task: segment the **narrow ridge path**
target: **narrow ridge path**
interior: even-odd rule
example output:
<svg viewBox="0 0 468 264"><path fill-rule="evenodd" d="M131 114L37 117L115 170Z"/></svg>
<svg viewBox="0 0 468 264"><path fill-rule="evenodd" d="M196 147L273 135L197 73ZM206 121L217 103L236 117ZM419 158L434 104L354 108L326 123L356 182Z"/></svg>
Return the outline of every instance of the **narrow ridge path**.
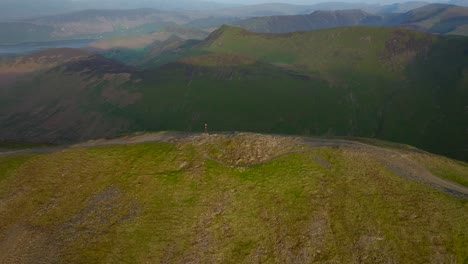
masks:
<svg viewBox="0 0 468 264"><path fill-rule="evenodd" d="M426 168L417 162L412 160L403 154L393 149L376 146L356 141L337 139L331 139L300 137L296 136L283 136L293 139L299 139L299 145L303 145L311 147L330 147L349 148L368 153L370 154L386 168L399 176L409 180L421 182L456 197L468 199L468 187L462 185L457 183L440 178L434 175ZM193 138L194 141L201 138L210 136L199 133L177 132L160 132L129 136L113 139L108 139L94 140L78 144L72 145L53 147L29 149L3 152L0 152L0 156L6 156L26 154L37 154L48 153L70 149L117 145L125 145L149 142L173 142L179 139L188 139ZM246 168L263 164L275 159L294 153L307 152L307 150L303 151L293 150L276 156L264 161L245 165L232 165L215 159L205 154L205 158L225 166L242 168ZM236 135L232 133L225 133L228 135Z"/></svg>

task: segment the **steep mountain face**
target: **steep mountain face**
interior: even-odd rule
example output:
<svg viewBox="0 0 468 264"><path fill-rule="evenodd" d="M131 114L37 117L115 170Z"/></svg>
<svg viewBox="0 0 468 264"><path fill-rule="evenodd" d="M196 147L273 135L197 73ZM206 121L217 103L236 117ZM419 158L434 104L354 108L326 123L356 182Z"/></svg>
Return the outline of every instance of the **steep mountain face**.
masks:
<svg viewBox="0 0 468 264"><path fill-rule="evenodd" d="M34 53L28 55L16 57L6 57L0 58L0 84L2 87L0 90L3 90L14 83L19 78L26 75L37 72L45 71L61 64L88 57L91 53L76 49L65 49L52 49Z"/></svg>
<svg viewBox="0 0 468 264"><path fill-rule="evenodd" d="M185 45L178 42L168 43L165 49L154 49L158 56L154 64L148 61L148 65L159 65L166 61L171 63L149 68L142 72L106 60L112 67L100 67L102 61L94 59L87 63L74 63L71 73L59 67L39 75L37 81L17 83L10 96L3 96L0 111L3 115L0 138L8 139L62 142L95 138L101 136L113 136L125 132L151 130L201 131L207 122L214 131L252 131L278 133L374 137L413 145L441 154L467 160L466 146L468 87L468 39L464 37L443 37L405 29L366 27L354 27L285 34L260 34L233 27L223 26L202 43ZM86 131L80 131L73 121L73 114L62 119L63 106L70 104L62 98L67 89L74 91L73 107L67 108L68 113L79 113ZM116 77L106 80L107 74L114 74L114 68L121 69ZM37 98L33 106L16 103L29 101L31 97ZM70 83L71 88L67 88L59 83ZM93 65L95 71L86 71ZM105 70L102 74L97 69Z"/></svg>
<svg viewBox="0 0 468 264"><path fill-rule="evenodd" d="M26 151L11 155L0 153L0 199L2 206L0 213L0 263L30 263L39 260L49 263L162 263L256 263L260 262L299 263L327 262L346 263L410 263L414 262L463 263L468 255L468 210L466 196L454 190L468 191L468 164L433 155L409 148L391 144L386 147L364 144L359 142L250 134L215 134L207 135L175 133L143 134L110 140L94 141L70 148L45 149L39 154ZM444 190L439 183L451 186Z"/></svg>
<svg viewBox="0 0 468 264"><path fill-rule="evenodd" d="M299 31L305 31L344 26L369 25L378 24L382 24L382 17L370 14L360 10L341 10L339 11L317 11L307 15L283 16L259 17L247 19L235 23L233 24L254 32L271 33L283 33Z"/></svg>
<svg viewBox="0 0 468 264"><path fill-rule="evenodd" d="M30 138L34 141L54 142L59 143L104 136L118 133L123 129L129 130L129 121L111 115L113 107L117 108L127 106L140 98L139 94L132 91L132 86L137 80L134 69L97 55L83 54L79 51L66 49L68 50L51 50L47 52L50 56L40 53L23 58L16 59L14 69L18 69L22 64L25 70L21 75L16 75L14 80L8 80L0 90L2 138L12 139L17 138ZM79 56L69 57L72 52L78 52ZM40 134L42 135L36 140L32 138ZM62 56L69 56L66 60ZM125 85L125 89L120 88Z"/></svg>

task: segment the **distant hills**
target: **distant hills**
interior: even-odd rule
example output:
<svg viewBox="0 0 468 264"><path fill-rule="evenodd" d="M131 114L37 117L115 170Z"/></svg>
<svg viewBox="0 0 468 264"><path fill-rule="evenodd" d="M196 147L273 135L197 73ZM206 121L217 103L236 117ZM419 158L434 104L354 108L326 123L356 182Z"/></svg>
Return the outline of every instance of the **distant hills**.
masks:
<svg viewBox="0 0 468 264"><path fill-rule="evenodd" d="M382 24L382 17L365 12L361 10L341 10L337 11L316 11L310 14L306 15L278 16L258 17L246 19L233 24L254 32L269 33L283 33L299 31L305 31L344 26L369 25Z"/></svg>
<svg viewBox="0 0 468 264"><path fill-rule="evenodd" d="M0 12L0 21L26 19L44 16L55 15L63 13L80 11L92 9L131 9L152 8L171 11L178 10L208 10L231 7L233 4L228 4L216 3L211 1L191 0L174 0L170 1L160 0L135 0L131 1L121 0L102 0L98 1L88 0L81 0L77 1L73 0L2 0Z"/></svg>
<svg viewBox="0 0 468 264"><path fill-rule="evenodd" d="M213 130L232 130L283 133L374 137L411 144L434 152L467 160L467 113L465 107L468 100L468 38L437 36L410 30L380 27L349 27L284 34L258 34L234 27L223 26L204 41L188 44L180 41L168 42L149 51L142 58L147 66L144 70L94 55L67 62L24 76L14 85L4 86L1 90L0 115L0 138L44 142L66 142L111 136L133 131L152 130L175 130L200 131L207 122Z"/></svg>
<svg viewBox="0 0 468 264"><path fill-rule="evenodd" d="M395 17L390 22L391 25L399 25L405 27L424 31L433 33L446 34L468 35L468 7L464 7L442 4L432 4L408 12Z"/></svg>
<svg viewBox="0 0 468 264"><path fill-rule="evenodd" d="M158 31L166 26L184 24L189 22L190 18L178 13L163 11L152 9L134 9L132 10L89 10L25 20L21 22L0 23L0 43L11 43L41 41L69 39L97 39L105 37L110 37L114 35L133 35L150 34Z"/></svg>
<svg viewBox="0 0 468 264"><path fill-rule="evenodd" d="M449 4L455 5L468 7L468 0L451 0L446 3Z"/></svg>
<svg viewBox="0 0 468 264"><path fill-rule="evenodd" d="M432 33L447 34L468 35L468 7L464 7L442 4L430 4L410 11L402 14L387 14L373 15L360 10L317 11L307 15L281 16L274 16L250 18L233 23L234 25L242 27L251 31L265 33L284 33L298 31L304 31L344 26L369 25L392 26L404 27Z"/></svg>
<svg viewBox="0 0 468 264"><path fill-rule="evenodd" d="M289 32L299 30L307 30L341 26L366 25L376 25L405 26L430 32L452 31L456 34L464 33L465 12L462 7L450 7L446 5L429 5L425 2L407 2L388 5L366 4L339 2L329 2L312 5L295 5L279 3L273 3L233 7L199 11L189 10L179 10L173 11L148 8L132 9L90 9L54 15L43 16L0 23L0 45L33 42L41 42L62 40L103 39L124 36L140 36L154 34L169 26L183 26L200 28L204 30L213 30L223 24L238 25L255 32ZM440 9L444 7L448 8L446 14L439 17L434 13L424 21L413 21L419 16L415 13L420 12L424 15L430 8ZM438 23L433 31L427 28L427 23ZM418 11L418 7L426 10ZM287 15L290 17L275 17Z"/></svg>

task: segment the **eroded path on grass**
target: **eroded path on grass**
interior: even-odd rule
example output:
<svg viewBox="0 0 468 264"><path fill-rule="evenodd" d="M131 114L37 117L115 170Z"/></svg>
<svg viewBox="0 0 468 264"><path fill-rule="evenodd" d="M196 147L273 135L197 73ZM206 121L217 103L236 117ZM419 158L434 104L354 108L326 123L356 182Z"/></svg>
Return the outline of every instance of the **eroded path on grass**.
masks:
<svg viewBox="0 0 468 264"><path fill-rule="evenodd" d="M358 142L349 141L343 140L305 139L306 143L317 147L321 146L338 147L350 148L367 153L384 165L385 168L394 173L406 179L414 181L422 182L442 191L461 198L468 199L468 188L458 183L443 179L432 174L426 167L411 159L409 154L402 151L370 145Z"/></svg>
<svg viewBox="0 0 468 264"><path fill-rule="evenodd" d="M388 170L406 179L423 183L454 196L461 198L468 199L468 188L460 184L440 178L434 175L424 166L410 158L407 150L403 151L396 149L380 147L356 141L337 139L312 138L292 136L275 136L273 137L288 139L292 144L314 148L319 147L327 147L346 148L369 154L383 165ZM175 143L179 142L192 143L201 145L211 141L217 137L236 137L238 133L231 133L207 135L198 133L172 132L161 132L159 133L151 133L127 136L114 139L106 139L94 140L74 145L55 147L31 149L4 152L0 152L0 156L16 155L23 154L37 154L61 151L68 149L104 146L135 144L149 142L160 142ZM263 164L289 154L303 152L308 152L304 150L291 149L283 152L277 155L272 155L266 159L244 164L232 164L212 156L205 152L203 156L207 159L225 166L245 168ZM246 133L239 133L245 135L251 135L257 137L262 137L262 135Z"/></svg>

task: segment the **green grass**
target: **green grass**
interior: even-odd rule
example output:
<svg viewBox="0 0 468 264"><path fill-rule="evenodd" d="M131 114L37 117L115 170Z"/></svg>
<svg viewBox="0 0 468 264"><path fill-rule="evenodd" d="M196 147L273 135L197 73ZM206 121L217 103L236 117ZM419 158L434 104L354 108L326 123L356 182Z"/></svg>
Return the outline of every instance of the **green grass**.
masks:
<svg viewBox="0 0 468 264"><path fill-rule="evenodd" d="M29 156L11 157L7 157L3 158L3 156L0 160L0 183L7 179L12 175L17 172L17 169L22 165L32 158L32 156L27 155Z"/></svg>
<svg viewBox="0 0 468 264"><path fill-rule="evenodd" d="M344 263L370 263L394 261L402 263L429 262L436 258L441 262L463 263L468 257L468 218L466 201L457 199L419 183L408 181L387 171L369 155L348 150L321 148L280 157L266 163L247 168L227 167L205 159L203 146L187 144L144 143L136 145L103 147L70 150L37 156L32 159L26 157L0 158L0 166L10 165L8 181L0 181L3 209L0 215L0 234L10 234L14 225L27 235L33 230L52 245L39 241L21 242L21 233L9 238L16 250L7 253L4 258L17 254L24 259L33 256L50 261L57 257L58 262L185 262L190 261L236 263L263 262L334 261ZM317 155L330 164L330 169L315 160ZM23 247L28 242L31 248Z"/></svg>

